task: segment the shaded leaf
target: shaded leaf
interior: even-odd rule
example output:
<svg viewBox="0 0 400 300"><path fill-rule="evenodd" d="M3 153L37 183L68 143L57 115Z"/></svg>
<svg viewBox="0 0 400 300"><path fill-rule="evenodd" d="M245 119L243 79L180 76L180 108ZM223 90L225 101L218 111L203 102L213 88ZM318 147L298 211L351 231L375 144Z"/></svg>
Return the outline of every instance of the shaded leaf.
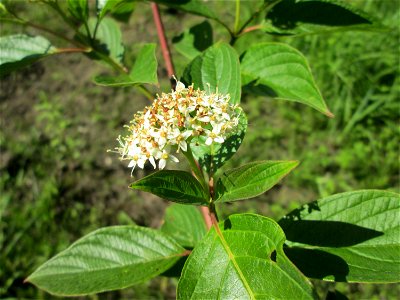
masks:
<svg viewBox="0 0 400 300"><path fill-rule="evenodd" d="M264 27L268 33L289 34L297 34L318 33L326 31L383 28L375 20L364 12L342 1L334 0L282 0L270 10L266 16L267 22Z"/></svg>
<svg viewBox="0 0 400 300"><path fill-rule="evenodd" d="M287 253L292 260L307 276L329 280L355 282L396 282L400 280L400 260L399 256L400 250L400 194L375 190L364 190L334 195L303 206L295 210L279 221L287 236L289 247Z"/></svg>
<svg viewBox="0 0 400 300"><path fill-rule="evenodd" d="M164 222L161 228L161 230L167 234L172 237L181 245L188 248L194 248L197 243L203 238L206 233L206 229L203 217L198 208L193 206L177 204L173 204L166 209L166 213L164 218Z"/></svg>
<svg viewBox="0 0 400 300"><path fill-rule="evenodd" d="M247 128L247 119L245 113L239 108L236 109L240 111L239 124L232 134L225 139L224 143L221 144L215 143L209 146L205 145L205 136L200 136L192 139L191 146L192 151L195 158L199 163L208 173L215 174L238 150L240 146L243 141Z"/></svg>
<svg viewBox="0 0 400 300"><path fill-rule="evenodd" d="M255 197L265 192L271 188L276 184L293 169L298 165L298 161L261 161L259 162L253 162L234 169L229 170L223 173L217 181L215 190L217 202L228 202L246 199Z"/></svg>
<svg viewBox="0 0 400 300"><path fill-rule="evenodd" d="M89 10L88 7L88 1L86 0L67 0L67 3L68 9L73 17L80 21L84 22L87 21L88 17Z"/></svg>
<svg viewBox="0 0 400 300"><path fill-rule="evenodd" d="M122 43L122 34L119 25L112 18L105 17L99 24L96 33L95 40L95 44L96 50L100 51L108 56L118 64L122 62L124 54L124 47ZM94 34L97 21L97 18L90 18L88 22L88 26L92 36ZM79 30L84 33L85 32L83 26ZM90 57L96 58L93 54L89 54Z"/></svg>
<svg viewBox="0 0 400 300"><path fill-rule="evenodd" d="M272 220L262 216L250 214L233 215L223 222L220 222L218 231L213 227L206 236L197 246L186 261L182 274L178 284L177 299L255 299L259 298L266 299L313 299L313 291L310 283L294 266L287 258L282 249L285 239L284 233L278 225Z"/></svg>
<svg viewBox="0 0 400 300"><path fill-rule="evenodd" d="M125 75L113 76L96 76L93 81L97 84L105 86L130 86L147 83L152 84L158 84L157 71L157 60L155 54L156 44L145 44L140 51L136 59L133 67L130 73Z"/></svg>
<svg viewBox="0 0 400 300"><path fill-rule="evenodd" d="M134 9L135 5L135 1L133 0L96 0L96 4L98 15L98 16L101 20L107 13L111 13L116 19L126 22L129 18Z"/></svg>
<svg viewBox="0 0 400 300"><path fill-rule="evenodd" d="M192 27L184 32L179 36L172 39L174 45L178 52L190 59L194 59L196 56L201 54L201 52L205 50L213 44L213 34L211 25L208 21L204 21Z"/></svg>
<svg viewBox="0 0 400 300"><path fill-rule="evenodd" d="M214 93L218 88L218 92L222 94L230 94L231 98L229 103L236 104L240 103L241 91L241 87L240 68L238 56L235 50L228 44L220 42L215 44L193 60L186 68L183 75L183 81L188 85L194 83L195 88L199 88L203 90L210 90Z"/></svg>
<svg viewBox="0 0 400 300"><path fill-rule="evenodd" d="M153 2L155 2L159 4L162 4L168 7L180 10L194 14L202 16L213 19L217 19L217 15L215 14L213 10L208 7L206 2L201 0L153 0Z"/></svg>
<svg viewBox="0 0 400 300"><path fill-rule="evenodd" d="M32 37L24 34L19 34L15 35L12 35L0 37L0 74L1 76L17 69L22 68L45 56L57 53L57 49L51 45L51 44L48 40L41 36Z"/></svg>
<svg viewBox="0 0 400 300"><path fill-rule="evenodd" d="M257 85L267 86L268 91L272 89L275 97L286 100L299 102L308 105L329 116L333 116L327 107L318 88L315 83L309 66L305 57L297 50L285 44L267 42L252 45L245 53L242 59L241 68L243 85L255 83ZM265 94L270 95L270 93Z"/></svg>
<svg viewBox="0 0 400 300"><path fill-rule="evenodd" d="M161 170L145 177L131 184L130 188L149 192L167 200L184 204L203 205L207 205L209 197L199 182L189 173L184 171L170 170Z"/></svg>
<svg viewBox="0 0 400 300"><path fill-rule="evenodd" d="M185 250L172 239L158 230L135 226L115 226L100 229L91 233L77 241L68 248L38 268L27 280L47 292L60 296L72 296L83 295L124 288L158 275L172 266L185 254Z"/></svg>

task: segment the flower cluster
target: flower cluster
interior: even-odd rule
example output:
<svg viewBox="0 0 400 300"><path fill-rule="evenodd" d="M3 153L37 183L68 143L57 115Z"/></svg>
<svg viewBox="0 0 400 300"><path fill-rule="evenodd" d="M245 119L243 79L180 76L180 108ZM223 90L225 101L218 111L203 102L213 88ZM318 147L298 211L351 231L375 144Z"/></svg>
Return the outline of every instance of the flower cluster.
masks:
<svg viewBox="0 0 400 300"><path fill-rule="evenodd" d="M238 125L241 109L229 103L230 96L216 93L207 93L199 89L194 89L193 85L188 87L178 81L175 90L167 94L163 93L155 99L152 105L147 107L141 112L136 114L128 127L129 135L124 137L118 136L119 147L115 149L121 156L121 160L130 160L128 167L134 169L137 165L142 169L148 160L155 169L157 159L159 169L163 169L168 161L178 162L178 160L171 152L188 151L188 145L193 137L202 136L205 144L210 145L214 143L223 143L226 138Z"/></svg>

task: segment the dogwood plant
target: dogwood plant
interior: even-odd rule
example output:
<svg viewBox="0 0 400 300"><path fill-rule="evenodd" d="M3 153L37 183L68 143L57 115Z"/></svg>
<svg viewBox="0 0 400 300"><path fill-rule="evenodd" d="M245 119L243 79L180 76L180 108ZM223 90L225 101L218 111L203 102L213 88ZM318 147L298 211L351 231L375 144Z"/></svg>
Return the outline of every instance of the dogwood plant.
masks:
<svg viewBox="0 0 400 300"><path fill-rule="evenodd" d="M190 60L178 78L175 89L155 98L145 85L158 83L155 44L142 44L134 62L126 65L118 20L129 17L138 1L124 0L105 0L93 2L86 0L37 0L57 13L73 33L73 38L20 17L11 5L0 4L0 8L5 21L35 28L72 44L73 48L55 47L46 37L17 34L0 38L0 75L8 73L50 55L80 52L111 67L118 74L95 76L94 83L104 86L136 88L153 103L135 115L128 128L128 135L118 137L119 146L115 150L134 172L148 163L156 170L130 184L130 188L151 193L176 203L167 208L163 225L159 230L136 226L116 226L101 228L85 236L39 267L26 280L49 293L60 296L79 296L126 288L159 275L178 277L177 299L313 299L318 298L309 278L331 281L384 283L399 281L400 221L400 198L398 194L386 191L366 190L338 194L309 203L290 213L278 221L256 214L234 214L223 220L218 219L218 207L224 203L253 198L269 190L298 165L297 161L277 161L263 160L228 169L225 164L237 152L246 135L247 119L239 105L244 92L303 103L328 116L333 117L316 85L306 58L297 50L285 44L255 39L245 40L249 33L254 31L275 35L291 35L349 29L369 29L381 26L364 13L336 0L305 0L227 1L225 5L235 11L233 23L214 12L220 2L192 0L182 1L154 0L151 5L170 80L175 75L157 4L206 17L226 32L230 40L213 43L211 22L206 21L184 31L174 46L176 51ZM187 158L191 170L165 170L168 161L178 162L180 156ZM180 168L179 163L168 166Z"/></svg>

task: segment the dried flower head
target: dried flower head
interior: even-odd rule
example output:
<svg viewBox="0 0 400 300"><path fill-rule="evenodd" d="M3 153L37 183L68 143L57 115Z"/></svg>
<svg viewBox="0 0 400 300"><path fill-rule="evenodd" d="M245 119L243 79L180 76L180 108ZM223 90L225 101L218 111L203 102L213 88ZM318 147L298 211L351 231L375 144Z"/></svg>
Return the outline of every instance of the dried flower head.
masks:
<svg viewBox="0 0 400 300"><path fill-rule="evenodd" d="M157 159L159 169L163 169L168 161L178 162L177 158L170 153L188 150L188 146L192 137L204 136L205 144L210 145L214 143L223 143L229 134L237 127L241 110L235 105L229 104L230 96L216 93L208 93L199 89L195 90L192 85L188 87L178 81L175 90L167 94L163 93L155 99L152 105L147 107L142 111L136 114L128 127L129 135L117 139L120 146L115 149L121 156L121 160L130 160L128 167L134 169L137 165L142 169L148 160L155 169Z"/></svg>

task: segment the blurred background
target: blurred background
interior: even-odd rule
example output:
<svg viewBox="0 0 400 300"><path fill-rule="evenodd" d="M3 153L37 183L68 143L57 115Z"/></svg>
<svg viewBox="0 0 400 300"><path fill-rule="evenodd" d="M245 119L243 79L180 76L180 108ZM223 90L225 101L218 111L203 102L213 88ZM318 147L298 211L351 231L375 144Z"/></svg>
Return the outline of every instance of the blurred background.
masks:
<svg viewBox="0 0 400 300"><path fill-rule="evenodd" d="M99 227L112 225L135 224L156 228L161 225L167 202L149 194L128 190L129 183L149 173L151 169L135 170L132 178L126 164L120 162L117 155L106 151L117 146L116 139L137 110L141 110L150 102L133 88L113 88L96 86L91 80L95 75L106 72L105 67L90 60L81 54L64 54L47 58L26 69L1 78L0 111L1 120L0 139L0 298L33 299L52 299L53 297L22 281L41 264L79 238ZM351 3L379 18L391 29L379 32L341 32L293 37L272 37L255 31L236 42L238 51L246 44L263 40L289 43L303 52L308 59L317 83L329 107L336 117L331 119L303 105L244 93L242 104L249 121L248 132L239 151L225 168L234 167L255 160L300 160L300 166L277 186L258 198L217 207L221 217L238 212L253 212L268 216L276 220L301 204L335 193L361 189L383 189L399 192L400 96L399 71L400 9L398 0L357 1ZM135 10L127 23L121 23L126 50L125 61L131 62L142 44L150 42L159 43L149 3L137 3ZM160 277L146 283L121 291L85 297L81 299L174 299L177 282L175 278ZM189 60L179 53L173 43L185 29L202 22L203 18L160 7L178 78ZM315 282L322 297L335 288L351 299L399 299L400 293L398 285L339 284ZM11 2L21 16L58 31L65 32L64 24L45 5L23 0ZM170 87L159 46L158 49L160 87L150 87L153 92L169 91ZM1 35L23 32L46 35L33 29L3 23L1 27ZM229 41L223 27L211 21L214 41L222 40ZM229 8L234 2L220 1L220 12L230 19ZM63 45L63 41L47 36L56 45ZM171 163L168 168L180 168Z"/></svg>

